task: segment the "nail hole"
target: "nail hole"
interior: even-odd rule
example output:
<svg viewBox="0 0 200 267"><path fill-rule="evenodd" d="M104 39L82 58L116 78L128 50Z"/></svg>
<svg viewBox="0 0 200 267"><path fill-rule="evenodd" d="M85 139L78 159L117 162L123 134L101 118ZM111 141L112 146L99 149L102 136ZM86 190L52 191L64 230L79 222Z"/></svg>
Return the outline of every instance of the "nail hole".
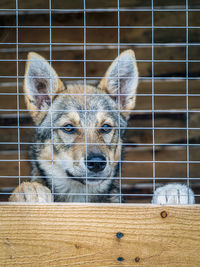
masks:
<svg viewBox="0 0 200 267"><path fill-rule="evenodd" d="M160 214L162 218L166 218L167 216L167 212L166 211L162 211Z"/></svg>
<svg viewBox="0 0 200 267"><path fill-rule="evenodd" d="M124 234L120 232L119 231L116 235L117 238L120 239L124 236Z"/></svg>
<svg viewBox="0 0 200 267"><path fill-rule="evenodd" d="M125 259L122 257L118 257L117 261L118 260L120 262L121 262Z"/></svg>
<svg viewBox="0 0 200 267"><path fill-rule="evenodd" d="M137 256L135 259L135 262L139 262L140 260L139 256L138 258Z"/></svg>

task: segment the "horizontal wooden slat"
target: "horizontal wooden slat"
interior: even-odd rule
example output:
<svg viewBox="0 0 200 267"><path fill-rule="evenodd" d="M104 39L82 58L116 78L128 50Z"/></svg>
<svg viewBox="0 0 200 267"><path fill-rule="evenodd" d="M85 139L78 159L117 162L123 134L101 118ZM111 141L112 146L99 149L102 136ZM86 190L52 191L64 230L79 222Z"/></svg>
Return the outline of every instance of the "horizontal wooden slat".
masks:
<svg viewBox="0 0 200 267"><path fill-rule="evenodd" d="M149 194L153 194L153 154L152 147L149 147L149 150L142 149L140 150L135 150L128 147L124 157L124 161L129 161L129 163L124 162L122 166L122 184L124 189L129 189L129 192L135 194L135 186L139 183L147 184L151 184L150 188L145 190L145 185L143 193L145 192ZM178 182L186 184L187 180L187 163L182 163L187 161L187 147L181 148L173 148L173 147L155 151L155 160L160 162L155 163L155 175L156 183L161 184L169 183L174 182ZM200 174L200 164L196 163L189 163L189 178L196 178L196 180L190 180L190 187L194 190L196 194L200 194L199 186L195 185L199 183L200 179L199 172ZM200 153L200 147L191 147L189 150L189 159L192 161L200 161L199 151ZM146 161L151 161L148 163L144 162ZM166 161L170 161L170 163L164 162ZM129 176L129 179L124 178ZM177 160L180 163L176 163ZM132 162L131 161L138 161L136 162Z"/></svg>
<svg viewBox="0 0 200 267"><path fill-rule="evenodd" d="M70 1L60 0L59 2L57 1L52 1L52 8L69 9L79 9L83 8L83 4L82 1L78 0ZM19 7L22 8L34 9L37 8L44 8L48 9L49 5L48 1L35 0L34 5L32 1L27 1L19 3ZM102 0L100 4L98 1L91 0L87 0L87 8L103 8L101 7L107 8L112 7L116 7L117 5L115 0L105 1L107 0ZM133 0L135 1L126 0L124 5L129 7L132 6L138 7L139 6L146 6L150 7L150 3L145 3L141 0ZM15 5L12 0L5 0L1 2L0 8L15 8Z"/></svg>
<svg viewBox="0 0 200 267"><path fill-rule="evenodd" d="M57 1L52 1L52 8L67 9L78 9L83 8L83 4L82 1L78 0L70 1L61 0ZM32 1L28 0L29 1L25 1L19 2L19 8L26 9L36 9L34 8L48 9L49 7L49 2L47 1L35 0L34 3ZM103 0L100 2L96 0L87 0L87 8L116 8L117 4L115 0ZM151 1L135 0L126 0L121 3L120 7L133 7L131 8L138 7L147 7L151 8ZM169 7L173 8L173 6L177 7L177 3L176 2L175 4L173 0L168 0L164 2L160 0L156 1L154 5L156 7L162 7L167 5ZM11 0L3 0L0 4L0 8L14 9L16 8L15 3ZM194 7L199 5L199 1L198 0L194 0L189 2L189 7ZM184 0L179 2L179 8L184 8L185 4Z"/></svg>
<svg viewBox="0 0 200 267"><path fill-rule="evenodd" d="M22 176L26 176L29 177L30 173L30 162L26 161L21 161L19 165L18 157L18 153L8 153L6 154L0 155L0 160L4 160L0 162L0 175L2 176L0 179L0 189L4 191L4 188L8 188L8 192L18 185L20 181L24 181L28 179L20 178L18 178L20 172ZM26 153L20 153L20 160L29 159L27 151ZM19 169L20 167L20 171L19 173ZM9 161L12 160L14 161Z"/></svg>
<svg viewBox="0 0 200 267"><path fill-rule="evenodd" d="M161 60L154 63L154 77L186 77L185 48L163 47L161 48L156 48L155 51L156 56L155 56L154 60ZM56 51L57 46L52 46L52 59L56 61L52 63L60 77L83 77L84 72L83 53L83 45L81 50L76 51L74 46L74 51L72 50ZM117 55L117 48L112 50L102 46L102 50L98 49L92 52L88 45L87 60L87 77L102 77L111 62L106 62L106 60L113 60ZM129 46L127 42L127 46L121 47L121 51L128 49L134 49L138 63L139 72L141 77L151 77L152 73L151 52L150 48ZM16 57L16 53L9 53L9 50L7 54L0 53L1 64L0 71L1 76L16 76L16 65L15 61ZM38 50L38 46L31 45L26 52L19 52L19 59L26 60L28 51L34 51L39 53L47 59L49 58L49 51L45 52ZM189 77L198 77L199 66L200 62L189 62L189 71L188 73ZM199 60L198 56L198 47L193 47L189 49L189 59L195 60ZM62 32L61 29L59 35L64 36L68 35L73 36L79 34L82 36L82 32L78 33L76 28L70 32ZM19 76L24 76L25 62L19 61ZM91 33L91 35L105 36L106 31L101 30L102 32ZM44 35L45 33L34 32L32 28L27 30L33 31L32 35L35 36ZM83 42L83 40L72 40L72 42ZM58 42L68 42L68 40L62 39ZM132 44L140 41L138 40L132 40ZM23 42L34 42L34 40L27 40ZM134 29L129 29L129 31L138 31ZM21 36L27 36L26 32ZM112 35L109 31L106 35ZM14 60L9 62L7 59ZM90 41L95 43L94 39ZM0 43L0 49L2 46ZM106 52L102 51L106 49ZM97 39L96 43L98 43ZM57 61L62 60L64 61Z"/></svg>
<svg viewBox="0 0 200 267"><path fill-rule="evenodd" d="M147 43L151 44L152 33L151 26L151 11L139 12L120 12L120 24L122 27L129 26L145 28L121 28L120 33L120 42L127 45L134 43L143 45ZM19 26L31 26L36 28L19 28L19 34L18 38L20 43L49 43L49 14L43 15L39 14L31 15L19 15ZM52 28L52 43L83 43L83 29L71 28ZM104 28L100 27L95 29L87 28L87 43L117 43L117 28ZM185 42L186 29L167 29L154 29L154 41L160 43L174 43ZM155 26L185 26L185 12L155 12L154 21L155 19ZM186 76L186 63L164 62L155 64L154 71L154 76ZM96 13L87 13L87 27L96 26L117 27L117 14L112 12ZM52 26L60 27L67 26L83 26L83 14L62 14L52 13ZM185 60L185 47L160 47L155 49L155 54L154 59L175 60L173 59ZM83 62L60 62L55 64L56 68L60 76L72 76L79 77L83 76ZM57 46L52 45L52 59L83 59L83 45L81 50L69 51L65 53L61 51L53 51ZM102 76L109 63L97 63L87 62L87 76ZM16 43L16 28L2 28L0 34L2 43ZM1 66L0 71L1 75L10 76L16 73L16 65L11 62L1 62ZM113 59L117 54L117 45L116 49L110 50L106 57L104 51L98 52L96 56L92 56L87 52L87 59ZM137 59L151 59L151 47L145 49L145 54L143 47L135 48ZM140 76L152 76L151 62L139 63ZM15 26L15 12L13 16L2 16L2 26ZM25 48L29 50L38 49L39 45L19 45L19 59L25 59L27 53L21 53L21 49ZM1 53L0 59L16 59L16 53L9 53L9 47L0 43L0 48L8 49L8 53ZM189 42L199 42L199 29L191 29L189 32ZM199 63L189 63L189 76L198 76ZM189 47L189 59L197 59L198 51L198 47ZM198 25L198 17L192 14L189 17L189 25L194 26ZM24 75L24 63L19 62L19 74ZM47 58L49 58L49 51L41 53ZM48 28L39 28L41 26ZM16 48L14 44L12 48Z"/></svg>
<svg viewBox="0 0 200 267"><path fill-rule="evenodd" d="M0 262L1 266L24 266L94 266L142 266L177 267L181 266L185 267L190 266L196 267L200 265L200 258L198 252L200 248L200 206L195 206L175 207L120 205L0 205L0 233L1 237L0 248ZM121 238L116 238L118 233Z"/></svg>

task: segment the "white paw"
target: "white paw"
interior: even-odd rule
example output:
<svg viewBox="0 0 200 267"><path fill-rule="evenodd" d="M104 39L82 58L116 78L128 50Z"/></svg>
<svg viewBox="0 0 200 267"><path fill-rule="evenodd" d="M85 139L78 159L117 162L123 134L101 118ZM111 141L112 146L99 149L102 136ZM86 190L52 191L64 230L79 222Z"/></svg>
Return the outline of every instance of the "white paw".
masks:
<svg viewBox="0 0 200 267"><path fill-rule="evenodd" d="M43 203L47 203L52 202L52 195L50 189L45 186L39 183L35 182L23 182L20 186L20 190L18 186L13 192L9 199L10 202L30 202Z"/></svg>
<svg viewBox="0 0 200 267"><path fill-rule="evenodd" d="M194 204L195 202L194 194L192 190L187 186L182 184L175 184L171 183L173 184L168 184L162 187L157 188L154 193L152 201L153 204L163 205L162 204L170 205L174 205L178 204L182 205L187 204Z"/></svg>

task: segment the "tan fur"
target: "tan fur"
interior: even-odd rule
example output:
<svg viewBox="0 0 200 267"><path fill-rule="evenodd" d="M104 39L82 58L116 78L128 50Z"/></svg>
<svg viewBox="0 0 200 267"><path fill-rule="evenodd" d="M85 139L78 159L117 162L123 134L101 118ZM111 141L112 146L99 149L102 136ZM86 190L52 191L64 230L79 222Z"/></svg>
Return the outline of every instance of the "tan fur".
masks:
<svg viewBox="0 0 200 267"><path fill-rule="evenodd" d="M107 80L109 73L116 64L116 62L111 65L98 87L80 84L64 86L63 82L59 79L55 70L43 62L41 68L42 78L44 77L43 68L45 64L44 70L51 68L51 73L55 82L56 86L52 86L53 92L57 96L48 94L53 105L49 105L48 101L44 102L40 105L34 98L32 86L26 79L24 84L25 100L31 115L36 125L41 126L37 133L37 138L33 148L34 159L32 163L32 181L40 182L22 183L20 188L15 189L14 194L10 197L10 201L34 202L50 202L49 194L50 190L45 186L39 183L43 181L53 192L54 196L61 195L56 201L85 202L86 184L78 180L92 179L93 175L98 180L87 182L88 198L88 202L119 202L119 183L113 179L117 174L117 166L121 156L121 145L122 141L118 131L119 125L126 126L128 117L130 112L135 106L135 88L130 92L124 94L129 96L127 101L124 106L119 107L118 102L108 95L113 94L108 87ZM98 174L91 172L88 179L86 160L89 152L104 155L106 159L106 168ZM29 53L25 72L25 76L27 77L31 59L46 60L36 53ZM137 71L134 52L131 50L127 50L120 55L130 55L129 59L132 63L131 68L135 67L136 75ZM67 124L71 124L78 129L75 134L69 135L63 129ZM45 128L52 128L52 115L57 112L59 116L55 117L54 122L56 126L53 136ZM104 123L113 127L112 131L103 135L100 129ZM33 71L30 69L30 74L35 80L34 75L35 65L30 66L34 66ZM119 116L122 108L129 112L123 112L123 116ZM89 119L85 119L82 114L87 114ZM100 194L107 194L107 197L99 197ZM36 84L34 88L38 88L37 92L41 92ZM37 144L42 140L43 144L38 146ZM46 176L42 180L37 176ZM130 84L130 91L134 85ZM18 193L22 193L21 198ZM51 113L51 125L50 122L50 115ZM126 63L124 66L128 68ZM46 84L50 86L48 82Z"/></svg>
<svg viewBox="0 0 200 267"><path fill-rule="evenodd" d="M136 94L136 90L138 82L138 72L134 53L131 49L121 53L112 63L98 87L80 85L68 85L66 89L64 85L53 68L47 63L43 57L35 53L29 53L26 67L24 88L26 104L35 123L40 126L36 132L36 140L32 148L32 182L24 182L18 187L14 191L9 200L13 202L50 202L54 201L71 202L119 202L119 180L115 180L117 176L118 163L121 159L122 135L115 129L103 136L98 128L101 128L104 123L113 127L115 122L116 127L123 129L127 126L127 122L130 113L135 106ZM171 184L157 189L153 198L153 202L159 204L193 204L195 200L193 192L187 186L178 184ZM93 171L87 176L88 166L85 159L87 158L88 152L97 153L106 157L106 166L102 171L98 171L99 175ZM75 134L66 136L63 128L69 123L78 128L78 130ZM40 65L32 61L30 72L29 82L27 78L31 58L39 60ZM35 72L38 66L41 66L36 73L41 75L40 80L36 81ZM55 116L53 121L54 111L62 107L59 116ZM88 120L83 118L81 112L89 116ZM57 126L52 129L52 121ZM50 94L51 89L56 96ZM120 99L120 106L116 98ZM91 181L94 177L99 179ZM111 111L106 111L107 107ZM94 113L90 117L90 112ZM51 114L51 124L49 117ZM98 98L94 95L98 94ZM42 141L43 145L39 145Z"/></svg>
<svg viewBox="0 0 200 267"><path fill-rule="evenodd" d="M23 182L20 187L20 191L18 186L13 192L9 199L10 202L42 202L40 203L52 202L52 197L51 192L47 187L42 185L42 184L35 182L29 183L31 182Z"/></svg>

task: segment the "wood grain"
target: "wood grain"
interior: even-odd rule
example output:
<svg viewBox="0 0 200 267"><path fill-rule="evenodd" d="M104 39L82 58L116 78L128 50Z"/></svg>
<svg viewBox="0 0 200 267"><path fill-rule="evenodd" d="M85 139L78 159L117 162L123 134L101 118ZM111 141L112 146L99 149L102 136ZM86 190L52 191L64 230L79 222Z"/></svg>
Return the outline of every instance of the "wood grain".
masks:
<svg viewBox="0 0 200 267"><path fill-rule="evenodd" d="M62 0L58 0L60 1L53 0L52 3L52 8L68 9L83 8L83 2L79 0L70 1ZM49 1L47 0L38 0L32 1L28 0L26 1L20 1L19 4L19 8L23 8L32 9L39 8L48 9L49 5ZM96 0L87 0L87 8L116 8L117 4L115 0L101 0L101 2L100 2ZM137 0L125 0L119 5L123 8L124 7L130 7L134 8L139 7L146 7L151 8L151 2L149 1ZM10 8L15 9L15 2L12 0L1 0L0 4L0 8ZM173 8L174 4L176 7L176 3L172 0L169 0L165 1L155 1L154 7L158 7L167 5ZM190 8L191 7L199 6L199 1L197 0L193 0L188 3ZM184 2L180 1L180 5L183 5L183 9L184 7Z"/></svg>
<svg viewBox="0 0 200 267"><path fill-rule="evenodd" d="M83 28L62 28L65 27L83 27L83 20L84 16L83 12L78 13L64 13L52 13L52 41L55 45L52 46L52 60L72 60L72 62L56 62L54 65L57 71L60 76L77 77L83 76L84 72L84 63L74 61L84 59L83 46ZM87 15L87 26L92 28L87 28L87 43L94 43L92 51L90 51L90 45L87 46L87 59L98 60L114 59L117 54L117 28L111 28L117 26L117 12L89 12ZM151 11L137 11L131 12L120 12L120 23L121 27L120 34L120 42L130 48L135 49L137 60L151 60L151 46L144 47L144 43L151 44L152 39L151 20ZM19 12L19 59L27 59L27 51L38 51L48 59L49 57L49 13L43 14L39 13L31 14L26 14ZM185 62L173 62L173 60L185 60L185 47L173 47L155 47L155 60L167 60L170 62L156 62L154 65L154 76L161 76L186 77L186 66ZM6 61L8 59L12 60L16 59L15 43L16 41L16 28L2 28L0 32L0 48L4 48L0 54L0 58L5 61L1 62L0 70L1 76L13 76L16 71L16 64ZM174 28L172 29L155 29L154 39L155 43L176 43L185 42L185 29ZM185 26L185 12L155 12L155 26ZM87 77L93 77L102 76L110 62L87 62ZM152 77L152 62L139 62L140 76ZM1 24L4 26L15 26L15 11L7 16L1 16ZM194 43L200 42L199 33L199 29L192 28L189 32L189 42ZM194 76L198 77L199 67L199 63L193 62L189 64L189 76ZM189 47L189 59L198 59L198 47ZM194 16L192 12L189 17L189 22L190 26L198 26L198 16ZM24 75L24 62L19 62L19 76ZM60 46L55 43L71 43L69 51L67 46ZM102 44L102 50L95 49L95 43ZM13 43L13 46L9 47L4 43ZM110 43L109 50L107 46L103 46L104 43ZM22 28L25 26L30 26L34 28ZM74 46L73 43L79 43L79 46ZM26 43L33 43L33 45L26 45ZM128 48L121 46L121 50ZM122 28L131 26L134 28ZM115 43L115 49L111 46ZM102 25L108 27L103 29ZM46 45L41 45L41 43L46 43ZM34 3L35 8L38 5Z"/></svg>
<svg viewBox="0 0 200 267"><path fill-rule="evenodd" d="M49 205L14 205L0 205L0 265L5 267L18 266L86 266L91 266L95 267L100 266L154 266L173 267L200 266L200 257L199 253L200 245L200 206L185 206L176 207L120 205L59 205L55 204ZM116 235L118 232L123 233L123 237L117 239ZM163 219L161 215L168 215L164 218Z"/></svg>

